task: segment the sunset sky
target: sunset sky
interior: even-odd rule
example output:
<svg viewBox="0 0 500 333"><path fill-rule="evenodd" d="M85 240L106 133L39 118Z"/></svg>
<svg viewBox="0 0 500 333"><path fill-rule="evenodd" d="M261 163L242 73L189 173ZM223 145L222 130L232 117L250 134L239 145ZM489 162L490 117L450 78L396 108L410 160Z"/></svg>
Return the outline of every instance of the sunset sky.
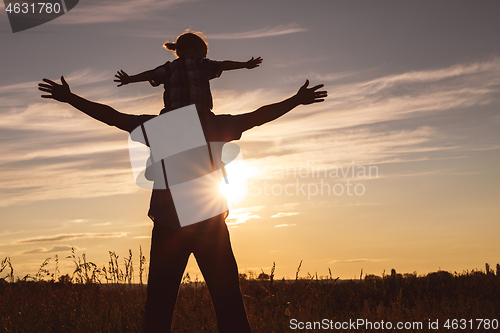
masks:
<svg viewBox="0 0 500 333"><path fill-rule="evenodd" d="M61 273L72 273L71 250L101 266L109 261L108 251L115 251L123 259L131 248L137 265L140 245L148 260L152 223L147 216L150 192L135 185L127 150L127 133L95 121L68 105L41 98L36 85L45 77L56 81L63 74L74 92L86 98L109 105L124 113L156 114L161 110L163 88L139 83L117 88L113 80L117 69L136 74L176 58L161 46L189 28L207 34L210 59L243 61L259 56L265 59L259 68L225 73L211 82L215 114L240 114L291 96L308 78L312 85L323 83L329 95L325 102L297 108L275 122L247 131L237 143L242 149L244 164L240 172L248 176L248 194L227 219L235 255L241 272L269 273L274 261L276 278L293 278L302 260L300 276L315 275L354 278L362 273L380 275L394 268L399 272L424 274L441 269L455 273L500 263L500 153L500 1L311 1L83 0L68 13L46 24L13 34L2 2L0 17L1 62L0 67L0 259L10 256L15 275L35 274L44 259L51 257L48 269L55 270L54 256L59 255ZM186 271L202 279L192 256Z"/></svg>

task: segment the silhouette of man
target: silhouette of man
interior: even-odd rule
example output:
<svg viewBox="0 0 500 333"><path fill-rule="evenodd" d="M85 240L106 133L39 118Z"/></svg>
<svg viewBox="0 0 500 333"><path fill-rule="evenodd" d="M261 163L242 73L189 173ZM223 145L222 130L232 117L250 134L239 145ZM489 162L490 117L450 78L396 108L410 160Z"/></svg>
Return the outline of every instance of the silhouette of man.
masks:
<svg viewBox="0 0 500 333"><path fill-rule="evenodd" d="M209 289L216 315L219 332L250 332L250 326L248 322L239 285L238 268L232 251L229 234L225 221L227 212L198 223L181 228L176 213L171 194L168 188L163 190L153 189L149 213L154 223L152 237L146 307L145 332L170 332L172 317L179 287L189 257L192 252L195 257ZM207 142L227 142L240 139L243 132L276 119L300 105L306 105L323 101L327 95L327 91L316 91L324 85L317 85L308 89L308 79L295 95L283 101L261 107L255 111L239 115L218 115L200 118L202 126ZM132 115L122 113L108 106L87 100L71 92L70 87L62 76L60 84L44 78L44 83L39 83L39 90L49 94L40 96L68 104L97 120L130 133L156 115Z"/></svg>

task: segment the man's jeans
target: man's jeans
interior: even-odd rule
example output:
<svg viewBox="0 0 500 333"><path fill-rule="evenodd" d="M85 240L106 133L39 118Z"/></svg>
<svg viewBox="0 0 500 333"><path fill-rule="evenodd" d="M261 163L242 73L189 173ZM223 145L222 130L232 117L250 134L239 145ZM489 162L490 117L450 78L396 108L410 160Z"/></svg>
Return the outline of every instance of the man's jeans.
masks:
<svg viewBox="0 0 500 333"><path fill-rule="evenodd" d="M239 285L239 278L237 266L232 250L228 230L225 224L218 228L202 232L193 232L171 229L157 224L153 227L147 294L145 332L170 332L172 321L172 317L179 287L190 253L194 254L209 290L216 313L219 332L223 333L228 332L251 332L245 310ZM193 312L193 316L198 315Z"/></svg>

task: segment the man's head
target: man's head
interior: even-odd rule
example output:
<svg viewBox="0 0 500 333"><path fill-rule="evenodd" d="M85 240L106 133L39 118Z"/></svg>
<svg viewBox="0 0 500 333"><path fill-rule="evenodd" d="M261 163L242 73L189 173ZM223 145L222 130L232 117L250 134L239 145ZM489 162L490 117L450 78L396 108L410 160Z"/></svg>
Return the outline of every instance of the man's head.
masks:
<svg viewBox="0 0 500 333"><path fill-rule="evenodd" d="M205 58L208 52L208 46L201 33L195 32L186 32L177 37L176 43L168 42L163 45L167 49L176 52L177 57L180 57L185 54L191 54L189 55Z"/></svg>

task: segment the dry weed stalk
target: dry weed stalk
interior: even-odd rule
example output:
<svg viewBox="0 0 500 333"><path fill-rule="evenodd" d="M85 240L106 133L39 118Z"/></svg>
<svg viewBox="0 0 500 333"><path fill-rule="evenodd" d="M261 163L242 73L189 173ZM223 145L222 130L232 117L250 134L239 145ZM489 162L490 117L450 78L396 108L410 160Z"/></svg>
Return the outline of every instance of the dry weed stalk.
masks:
<svg viewBox="0 0 500 333"><path fill-rule="evenodd" d="M10 268L10 274L7 275L11 281L12 282L14 282L14 273L13 275L14 270L12 266L10 257L7 257L1 262L0 267L0 273L3 272L4 269L8 267Z"/></svg>

